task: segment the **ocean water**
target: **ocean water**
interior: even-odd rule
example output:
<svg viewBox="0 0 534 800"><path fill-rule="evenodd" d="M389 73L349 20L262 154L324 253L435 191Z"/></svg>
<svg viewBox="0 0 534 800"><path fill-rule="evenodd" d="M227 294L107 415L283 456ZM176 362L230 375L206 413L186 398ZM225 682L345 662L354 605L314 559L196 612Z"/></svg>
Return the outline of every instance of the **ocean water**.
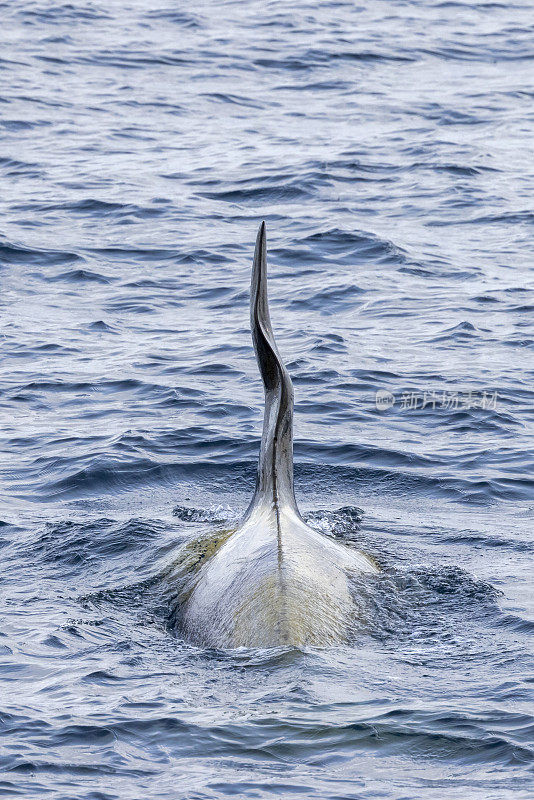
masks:
<svg viewBox="0 0 534 800"><path fill-rule="evenodd" d="M142 0L1 2L0 99L1 460L0 533L0 796L35 800L210 800L215 797L422 800L532 798L534 757L532 535L534 500L534 209L532 3L415 0L174 3ZM365 612L353 642L326 650L206 651L188 644L172 629L167 567L194 538L239 519L253 491L264 397L249 337L248 292L255 233L262 218L268 224L272 324L296 388L296 497L310 524L371 554L383 566L380 576L360 589Z"/></svg>

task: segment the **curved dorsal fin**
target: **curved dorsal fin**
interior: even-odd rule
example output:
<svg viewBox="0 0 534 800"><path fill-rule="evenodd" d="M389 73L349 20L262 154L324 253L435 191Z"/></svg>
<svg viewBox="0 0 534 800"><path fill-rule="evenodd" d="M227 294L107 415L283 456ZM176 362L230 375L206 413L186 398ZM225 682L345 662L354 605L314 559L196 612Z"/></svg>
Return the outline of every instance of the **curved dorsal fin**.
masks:
<svg viewBox="0 0 534 800"><path fill-rule="evenodd" d="M277 510L283 505L289 505L296 511L293 482L293 386L290 376L281 359L274 337L269 313L267 289L266 232L265 222L262 222L258 233L252 273L251 294L251 324L252 336L258 364L265 390L265 410L256 489L250 509L261 503L271 502Z"/></svg>

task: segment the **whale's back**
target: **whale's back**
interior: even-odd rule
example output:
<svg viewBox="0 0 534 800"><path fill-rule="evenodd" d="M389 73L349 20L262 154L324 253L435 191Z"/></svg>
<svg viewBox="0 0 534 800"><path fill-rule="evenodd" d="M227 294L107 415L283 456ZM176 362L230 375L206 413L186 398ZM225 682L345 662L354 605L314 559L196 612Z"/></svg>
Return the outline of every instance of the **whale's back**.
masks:
<svg viewBox="0 0 534 800"><path fill-rule="evenodd" d="M350 574L358 571L373 572L377 569L365 556L311 529L290 508L278 516L274 509L264 509L252 515L199 571L184 609L183 629L188 638L203 646L223 648L290 646L325 646L346 640L355 611L350 591Z"/></svg>

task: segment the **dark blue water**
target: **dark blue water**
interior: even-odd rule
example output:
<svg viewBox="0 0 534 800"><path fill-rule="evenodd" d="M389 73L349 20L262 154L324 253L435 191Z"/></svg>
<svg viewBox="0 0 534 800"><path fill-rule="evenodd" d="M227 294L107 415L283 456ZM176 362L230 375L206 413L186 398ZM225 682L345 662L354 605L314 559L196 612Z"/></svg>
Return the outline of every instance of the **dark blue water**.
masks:
<svg viewBox="0 0 534 800"><path fill-rule="evenodd" d="M0 2L1 340L1 719L0 795L57 800L204 800L208 798L471 798L523 800L534 792L532 524L534 504L534 280L533 31L531 3L411 1L288 3L276 2L36 2ZM248 333L248 287L254 239L261 218L268 223L272 317L280 348L296 384L296 494L309 523L357 545L382 564L382 574L361 590L365 613L355 642L333 650L205 652L180 640L169 627L168 568L189 541L243 513L253 489L264 398Z"/></svg>

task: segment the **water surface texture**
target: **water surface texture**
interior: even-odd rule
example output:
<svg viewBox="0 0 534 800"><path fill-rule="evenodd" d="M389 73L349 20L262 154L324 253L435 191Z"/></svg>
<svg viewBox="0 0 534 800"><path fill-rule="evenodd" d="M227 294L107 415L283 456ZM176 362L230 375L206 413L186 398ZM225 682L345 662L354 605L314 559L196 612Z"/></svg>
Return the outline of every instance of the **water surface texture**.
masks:
<svg viewBox="0 0 534 800"><path fill-rule="evenodd" d="M532 589L534 309L533 252L534 141L532 3L419 0L360 2L82 2L0 2L1 425L0 795L31 800L206 800L219 797L334 799L532 798L534 750L532 647L534 604ZM380 576L358 587L362 620L352 642L327 650L206 651L184 642L174 630L168 567L196 537L240 518L253 491L264 397L249 337L248 292L254 241L260 220L268 222L272 323L296 388L296 494L307 522L366 551L383 567Z"/></svg>

